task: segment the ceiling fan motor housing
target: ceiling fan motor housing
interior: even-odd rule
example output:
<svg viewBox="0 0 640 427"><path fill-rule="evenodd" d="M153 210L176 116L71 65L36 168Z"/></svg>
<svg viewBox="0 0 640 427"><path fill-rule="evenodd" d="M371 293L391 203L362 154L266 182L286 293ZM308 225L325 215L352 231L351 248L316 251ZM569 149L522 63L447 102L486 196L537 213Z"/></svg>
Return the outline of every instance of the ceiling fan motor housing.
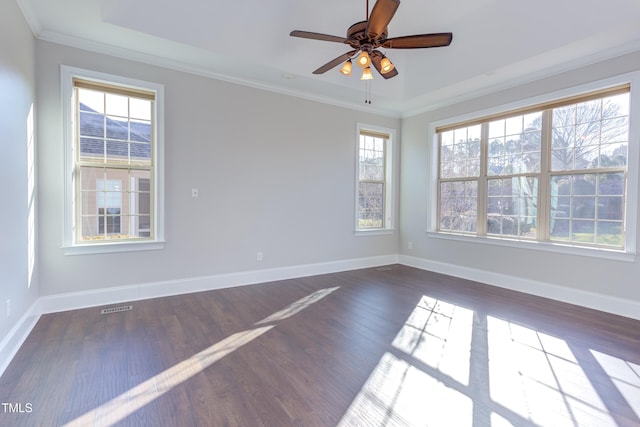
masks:
<svg viewBox="0 0 640 427"><path fill-rule="evenodd" d="M355 49L364 50L370 53L372 49L380 46L387 38L388 33L387 30L374 39L369 38L366 33L368 21L360 21L349 27L347 31L347 41L345 42Z"/></svg>

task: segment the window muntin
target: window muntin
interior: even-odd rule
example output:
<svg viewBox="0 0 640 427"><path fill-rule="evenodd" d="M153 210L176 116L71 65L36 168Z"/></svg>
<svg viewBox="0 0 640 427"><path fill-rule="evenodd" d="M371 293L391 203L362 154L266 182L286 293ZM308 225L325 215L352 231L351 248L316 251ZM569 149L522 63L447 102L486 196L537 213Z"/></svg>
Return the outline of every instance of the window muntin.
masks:
<svg viewBox="0 0 640 427"><path fill-rule="evenodd" d="M392 211L392 169L391 165L392 149L392 139L393 131L387 129L358 125L356 202L356 231L362 231L389 230L393 228Z"/></svg>
<svg viewBox="0 0 640 427"><path fill-rule="evenodd" d="M521 114L508 113L460 126L450 125L438 131L438 194L437 231L524 240L528 239L616 249L625 249L624 221L629 132L629 85L606 92L601 92L536 108L529 108ZM477 145L480 149L470 150Z"/></svg>
<svg viewBox="0 0 640 427"><path fill-rule="evenodd" d="M149 203L135 203L139 199L152 197L150 189L142 193L138 190L137 180L153 181L153 138L154 94L95 84L89 81L76 79L74 83L74 93L76 118L75 139L76 196L78 209L76 223L76 244L102 240L135 240L152 238L152 218L149 209L140 211L140 206L149 207Z"/></svg>

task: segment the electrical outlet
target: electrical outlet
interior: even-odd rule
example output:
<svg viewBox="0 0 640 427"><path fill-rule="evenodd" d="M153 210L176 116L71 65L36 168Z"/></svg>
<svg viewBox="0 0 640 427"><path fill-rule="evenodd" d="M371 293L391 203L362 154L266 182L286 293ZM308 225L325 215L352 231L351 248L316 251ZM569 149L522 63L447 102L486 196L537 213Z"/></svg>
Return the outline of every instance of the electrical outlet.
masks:
<svg viewBox="0 0 640 427"><path fill-rule="evenodd" d="M6 316L8 319L11 315L11 299L7 299L6 302Z"/></svg>
<svg viewBox="0 0 640 427"><path fill-rule="evenodd" d="M263 253L259 251L256 255L256 259L258 262L262 262L263 260Z"/></svg>
<svg viewBox="0 0 640 427"><path fill-rule="evenodd" d="M192 190L191 194L193 198L197 198L199 196L199 192L198 188L192 188Z"/></svg>

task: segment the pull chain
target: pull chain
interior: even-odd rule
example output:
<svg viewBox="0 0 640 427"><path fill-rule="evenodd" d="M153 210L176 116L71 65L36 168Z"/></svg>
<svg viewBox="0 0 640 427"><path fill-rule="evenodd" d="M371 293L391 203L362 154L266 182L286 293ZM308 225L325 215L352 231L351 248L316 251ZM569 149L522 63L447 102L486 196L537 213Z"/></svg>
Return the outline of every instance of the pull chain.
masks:
<svg viewBox="0 0 640 427"><path fill-rule="evenodd" d="M372 81L369 80L365 81L365 104L371 104L371 82Z"/></svg>

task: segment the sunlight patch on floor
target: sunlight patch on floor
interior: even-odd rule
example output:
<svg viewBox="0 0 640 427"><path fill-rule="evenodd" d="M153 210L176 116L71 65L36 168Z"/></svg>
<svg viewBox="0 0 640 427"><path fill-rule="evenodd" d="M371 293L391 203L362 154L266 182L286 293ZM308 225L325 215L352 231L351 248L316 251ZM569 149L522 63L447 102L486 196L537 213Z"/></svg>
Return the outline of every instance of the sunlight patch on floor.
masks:
<svg viewBox="0 0 640 427"><path fill-rule="evenodd" d="M69 427L95 425L112 425L120 421L154 400L162 396L176 386L196 375L211 365L242 346L254 340L275 326L271 325L241 332L234 334L199 353L177 364L120 395L110 401L65 425Z"/></svg>
<svg viewBox="0 0 640 427"><path fill-rule="evenodd" d="M595 419L599 427L616 425L597 392L565 341L516 324L492 317L488 317L489 364L491 399L499 404L538 425L551 426L571 426L594 425Z"/></svg>
<svg viewBox="0 0 640 427"><path fill-rule="evenodd" d="M445 426L471 426L473 419L473 403L470 397L456 390L469 385L471 343L473 322L473 311L423 295L392 343L402 357L386 352L340 422L338 426L415 426L422 425ZM416 366L423 364L438 372L441 377L446 379L446 383L438 379Z"/></svg>
<svg viewBox="0 0 640 427"><path fill-rule="evenodd" d="M334 287L317 291L291 304L284 309L254 324L255 328L236 333L226 338L155 376L143 382L109 401L66 424L65 427L79 427L91 425L110 426L117 423L189 379L205 370L210 366L231 353L261 336L277 325L272 325L257 327L258 325L277 321L293 316L338 289L340 287Z"/></svg>
<svg viewBox="0 0 640 427"><path fill-rule="evenodd" d="M338 287L334 287L332 288L327 288L319 290L291 304L286 308L275 313L256 323L256 325L280 321L293 316L303 310L307 307L315 303L340 288Z"/></svg>
<svg viewBox="0 0 640 427"><path fill-rule="evenodd" d="M521 325L483 314L424 295L413 310L339 423L340 426L472 426L511 427L515 425L550 426L555 427L618 426L603 401L607 389L602 386L597 391L598 379L587 375L580 362L585 362L583 353L574 354L571 345L564 340ZM640 366L604 354L591 351L635 413L640 412Z"/></svg>
<svg viewBox="0 0 640 427"><path fill-rule="evenodd" d="M425 420L429 420L429 425L472 426L472 402L470 398L445 385L419 369L387 352L382 358L343 418L337 426L415 426L427 424Z"/></svg>
<svg viewBox="0 0 640 427"><path fill-rule="evenodd" d="M629 405L640 419L640 365L635 364L597 351L592 350L590 351L611 379L618 390L627 401Z"/></svg>
<svg viewBox="0 0 640 427"><path fill-rule="evenodd" d="M423 296L392 343L394 347L418 360L450 377L459 383L465 385L469 384L471 340L473 321L473 311L446 302Z"/></svg>

